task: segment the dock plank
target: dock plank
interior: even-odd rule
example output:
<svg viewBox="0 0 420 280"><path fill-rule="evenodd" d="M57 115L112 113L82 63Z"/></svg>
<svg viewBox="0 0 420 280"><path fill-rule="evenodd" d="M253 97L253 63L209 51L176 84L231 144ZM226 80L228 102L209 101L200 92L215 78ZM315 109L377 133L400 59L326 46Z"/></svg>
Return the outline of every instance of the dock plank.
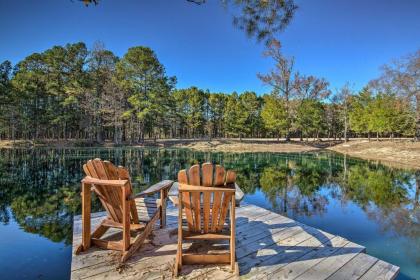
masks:
<svg viewBox="0 0 420 280"><path fill-rule="evenodd" d="M295 279L301 280L322 279L326 279L333 274L342 267L348 262L361 252L362 252L366 249L364 247L359 245L352 242L349 242L344 246L339 249L333 254L324 258L323 260L314 266L309 269L304 273Z"/></svg>
<svg viewBox="0 0 420 280"><path fill-rule="evenodd" d="M378 260L360 279L361 280L365 280L394 279L396 278L399 272L399 267L383 261L382 260Z"/></svg>
<svg viewBox="0 0 420 280"><path fill-rule="evenodd" d="M236 253L239 266L239 276L232 274L228 266L220 265L201 266L197 265L183 267L181 275L182 279L234 279L238 278L253 279L394 279L399 271L398 267L363 253L364 247L343 238L303 224L286 217L254 205L245 203L236 209ZM157 226L151 239L146 240L144 245L122 266L119 262L120 253L115 251L98 249L93 247L79 255L72 254L71 279L112 279L116 280L125 279L171 279L175 258L177 242L177 218L178 210L170 203L167 210L167 228L161 229ZM81 241L81 216L75 216L73 230L73 250ZM92 213L91 225L94 229L105 216L106 212ZM139 213L147 216L146 205L150 205L154 201L138 201L137 206ZM104 236L111 239L118 237L118 230L112 229ZM190 244L186 243L184 249L191 249ZM213 248L211 244L207 244L209 248Z"/></svg>
<svg viewBox="0 0 420 280"><path fill-rule="evenodd" d="M344 278L351 279L358 279L370 269L378 260L378 259L363 253L360 253L329 277L328 280L339 280Z"/></svg>
<svg viewBox="0 0 420 280"><path fill-rule="evenodd" d="M274 278L279 279L294 279L305 272L310 268L314 266L320 262L327 257L334 254L337 250L346 245L349 241L345 239L340 237L335 236L329 240L331 245L323 243L319 246L314 248L311 250L302 250L302 254L296 256L296 258L282 264L276 265L262 272L260 276L265 276ZM263 277L256 277L261 279Z"/></svg>

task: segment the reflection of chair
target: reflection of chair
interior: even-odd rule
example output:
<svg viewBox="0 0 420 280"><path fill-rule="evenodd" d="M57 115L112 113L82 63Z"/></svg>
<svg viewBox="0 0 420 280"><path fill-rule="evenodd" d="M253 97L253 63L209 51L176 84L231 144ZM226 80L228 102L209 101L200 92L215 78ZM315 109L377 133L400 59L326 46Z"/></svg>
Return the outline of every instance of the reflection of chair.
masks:
<svg viewBox="0 0 420 280"><path fill-rule="evenodd" d="M232 171L228 171L225 177L225 169L217 164L215 169L211 163L204 163L201 168L202 180L200 180L200 165L193 165L188 171L182 170L178 173L179 189L179 195L178 240L178 247L175 268L175 275L177 275L183 264L215 264L219 263L230 264L233 271L235 271L235 186L236 174ZM216 254L201 254L183 253L182 244L184 240L192 242L199 240L230 240L230 248L228 253ZM230 227L225 225L225 221L230 206ZM187 224L185 228L182 226L183 212L184 209ZM213 179L213 170L215 174Z"/></svg>
<svg viewBox="0 0 420 280"><path fill-rule="evenodd" d="M152 186L146 190L136 195L132 195L132 187L128 171L124 168L114 166L111 162L94 159L87 162L88 163L82 166L87 176L82 181L82 243L76 250L76 254L88 249L92 243L97 246L102 248L122 251L121 261L124 262L142 245L148 235L152 230L157 219L160 218L161 228L165 225L166 214L165 216L167 192L173 182L168 180L163 181ZM107 216L91 234L91 222L90 218L91 204L91 191L95 192L107 212ZM139 213L137 212L135 198L143 198L148 195L156 193L160 191L160 199L156 200L154 204L151 205L145 202L147 212L151 218L147 220L139 219ZM118 241L111 241L100 239L109 228L113 228L122 229L122 240ZM139 231L143 229L142 233L137 235L131 243L130 235L131 231ZM145 213L140 213L142 217Z"/></svg>

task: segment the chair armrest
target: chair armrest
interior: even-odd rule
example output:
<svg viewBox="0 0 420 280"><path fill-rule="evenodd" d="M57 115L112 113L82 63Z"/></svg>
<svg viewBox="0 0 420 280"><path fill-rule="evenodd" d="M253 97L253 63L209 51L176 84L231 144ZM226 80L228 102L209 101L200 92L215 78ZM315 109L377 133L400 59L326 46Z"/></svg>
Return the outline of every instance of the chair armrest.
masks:
<svg viewBox="0 0 420 280"><path fill-rule="evenodd" d="M82 183L92 185L111 186L125 186L125 185L130 182L127 180L109 180L99 179L88 176L86 176L86 177L82 179Z"/></svg>
<svg viewBox="0 0 420 280"><path fill-rule="evenodd" d="M226 187L214 187L196 186L184 184L179 184L179 192L185 191L188 192L228 192L233 193L235 192L235 188L234 187L230 188L225 186Z"/></svg>
<svg viewBox="0 0 420 280"><path fill-rule="evenodd" d="M151 186L147 189L137 194L134 194L130 196L130 199L134 199L140 197L153 194L160 191L168 189L172 186L173 182L172 180L165 180Z"/></svg>
<svg viewBox="0 0 420 280"><path fill-rule="evenodd" d="M235 195L236 205L239 206L241 201L242 201L245 195L244 193L239 186L235 183Z"/></svg>

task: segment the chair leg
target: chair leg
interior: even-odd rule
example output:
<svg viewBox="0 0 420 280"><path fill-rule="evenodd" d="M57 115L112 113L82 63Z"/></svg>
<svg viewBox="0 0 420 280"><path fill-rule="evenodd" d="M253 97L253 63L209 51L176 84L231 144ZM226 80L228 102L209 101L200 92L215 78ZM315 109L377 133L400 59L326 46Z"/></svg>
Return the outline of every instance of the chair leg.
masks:
<svg viewBox="0 0 420 280"><path fill-rule="evenodd" d="M83 246L81 243L80 246L79 244L74 252L75 255L79 255L83 250Z"/></svg>
<svg viewBox="0 0 420 280"><path fill-rule="evenodd" d="M176 259L175 259L174 276L177 277L178 277L179 274L182 269L182 252L179 252L179 250L177 250Z"/></svg>
<svg viewBox="0 0 420 280"><path fill-rule="evenodd" d="M178 238L177 247L177 252L176 256L174 272L174 276L177 277L179 273L182 269L182 221L182 210L181 191L179 194L178 217L178 233L177 240Z"/></svg>
<svg viewBox="0 0 420 280"><path fill-rule="evenodd" d="M230 257L231 269L234 273L235 272L236 264L235 266L236 261L235 256L236 256L235 251L236 243L235 245L236 240L235 235L236 226L235 215L235 197L236 196L232 195L231 201L231 205L230 218L231 225L230 248Z"/></svg>
<svg viewBox="0 0 420 280"><path fill-rule="evenodd" d="M87 184L83 183L82 184L82 247L80 251L84 251L90 248L91 242L91 186Z"/></svg>
<svg viewBox="0 0 420 280"><path fill-rule="evenodd" d="M139 235L138 235L130 246L128 250L129 251L124 252L121 258L121 262L124 262L136 252L141 246L144 242L147 237L151 232L159 216L159 212L157 212L154 216L149 222L146 226L143 232Z"/></svg>
<svg viewBox="0 0 420 280"><path fill-rule="evenodd" d="M160 211L160 228L164 228L166 225L166 199L167 193L166 195L166 190L161 190L160 195L161 203L159 213Z"/></svg>
<svg viewBox="0 0 420 280"><path fill-rule="evenodd" d="M105 225L101 224L91 233L91 238L99 238L103 236L109 228L108 226L103 226ZM75 253L76 255L81 254L79 253L83 251L83 244L81 244L76 248Z"/></svg>

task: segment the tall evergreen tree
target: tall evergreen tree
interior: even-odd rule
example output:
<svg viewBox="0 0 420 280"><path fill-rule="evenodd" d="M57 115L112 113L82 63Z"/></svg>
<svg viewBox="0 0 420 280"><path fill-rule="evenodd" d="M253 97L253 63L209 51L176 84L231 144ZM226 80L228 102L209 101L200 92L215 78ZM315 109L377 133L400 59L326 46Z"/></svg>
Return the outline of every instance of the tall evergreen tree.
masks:
<svg viewBox="0 0 420 280"><path fill-rule="evenodd" d="M209 98L208 96L209 115L209 119L208 119L210 127L211 127L210 132L210 137L218 137L223 136L224 124L224 109L226 105L227 96L225 94L221 93L210 93Z"/></svg>
<svg viewBox="0 0 420 280"><path fill-rule="evenodd" d="M245 107L243 103L240 99L237 93L234 93L228 96L224 114L225 126L225 130L227 135L237 137L239 137L241 141L242 139L251 129L245 125L249 117L249 112L247 112Z"/></svg>
<svg viewBox="0 0 420 280"><path fill-rule="evenodd" d="M160 104L161 102L169 100L169 93L172 86L173 79L166 76L164 67L159 61L154 52L149 48L140 46L130 48L121 60L116 64L117 79L121 88L126 91L129 108L124 114L128 122L129 130L129 139L131 143L141 141L143 141L146 133L146 128L150 129L156 125L161 127L165 124L161 122L163 116L167 111L166 103Z"/></svg>
<svg viewBox="0 0 420 280"><path fill-rule="evenodd" d="M369 126L370 118L370 110L369 110L372 99L372 95L368 88L365 87L358 95L351 98L351 110L349 114L349 118L350 124L351 129L357 133L368 133L369 139L371 131Z"/></svg>
<svg viewBox="0 0 420 280"><path fill-rule="evenodd" d="M286 107L283 100L276 95L272 94L263 96L264 104L261 113L261 117L263 121L265 128L276 135L279 141L280 136L284 131L287 135L288 124L287 123L287 112Z"/></svg>

